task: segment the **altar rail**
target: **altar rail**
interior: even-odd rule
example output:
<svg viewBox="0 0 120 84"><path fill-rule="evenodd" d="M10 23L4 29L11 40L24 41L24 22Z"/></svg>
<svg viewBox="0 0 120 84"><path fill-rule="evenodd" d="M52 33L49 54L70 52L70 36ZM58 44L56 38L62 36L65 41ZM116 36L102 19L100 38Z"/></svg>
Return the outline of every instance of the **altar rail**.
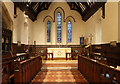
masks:
<svg viewBox="0 0 120 84"><path fill-rule="evenodd" d="M100 82L105 83L103 82L109 83L120 84L120 70L116 69L117 68L112 68L109 66L104 64L91 59L86 57L80 56L78 58L78 70L87 78L89 82L95 83Z"/></svg>
<svg viewBox="0 0 120 84"><path fill-rule="evenodd" d="M26 83L31 81L32 79L37 73L38 72L41 70L42 62L41 57L39 56L37 57L36 57L20 62L16 62L15 65L15 73L14 82L17 83Z"/></svg>

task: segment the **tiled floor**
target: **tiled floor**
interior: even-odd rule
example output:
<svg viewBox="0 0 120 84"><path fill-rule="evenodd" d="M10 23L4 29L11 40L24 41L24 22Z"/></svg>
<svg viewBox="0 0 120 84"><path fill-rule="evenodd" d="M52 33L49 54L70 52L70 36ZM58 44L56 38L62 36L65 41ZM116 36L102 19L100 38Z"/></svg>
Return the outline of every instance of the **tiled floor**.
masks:
<svg viewBox="0 0 120 84"><path fill-rule="evenodd" d="M54 70L47 70L49 71L46 70L44 71L39 72L36 76L32 81L33 82L76 82L87 83L87 81L86 80L78 70L59 70L61 71L57 70L58 71Z"/></svg>
<svg viewBox="0 0 120 84"><path fill-rule="evenodd" d="M66 84L73 83L71 84L80 83L84 83L86 84L87 82L87 81L77 69L78 64L76 60L66 60L68 61L64 60L52 60L54 61L48 60L50 61L43 61L43 64L42 69L36 76L32 81L32 83L41 83L39 82L44 83L49 83L47 84L52 83L52 84L55 83L68 83Z"/></svg>

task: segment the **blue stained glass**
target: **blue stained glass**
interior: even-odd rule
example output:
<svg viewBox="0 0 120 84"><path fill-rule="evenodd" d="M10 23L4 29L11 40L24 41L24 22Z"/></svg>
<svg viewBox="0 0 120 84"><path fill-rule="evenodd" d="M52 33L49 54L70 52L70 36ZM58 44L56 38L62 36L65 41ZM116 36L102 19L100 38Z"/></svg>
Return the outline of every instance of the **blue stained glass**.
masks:
<svg viewBox="0 0 120 84"><path fill-rule="evenodd" d="M71 26L72 28L71 21L68 21L68 42L69 42L73 41L71 39L72 33Z"/></svg>
<svg viewBox="0 0 120 84"><path fill-rule="evenodd" d="M50 42L50 39L51 35L50 37L51 33L51 24L49 20L47 23L47 42Z"/></svg>
<svg viewBox="0 0 120 84"><path fill-rule="evenodd" d="M57 14L57 42L61 42L61 13L59 11Z"/></svg>

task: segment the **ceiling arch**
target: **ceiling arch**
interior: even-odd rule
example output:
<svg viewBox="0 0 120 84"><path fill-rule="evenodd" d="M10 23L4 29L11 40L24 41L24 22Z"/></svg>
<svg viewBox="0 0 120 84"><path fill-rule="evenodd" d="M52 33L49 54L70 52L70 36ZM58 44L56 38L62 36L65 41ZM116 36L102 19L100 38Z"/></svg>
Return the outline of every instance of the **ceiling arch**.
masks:
<svg viewBox="0 0 120 84"><path fill-rule="evenodd" d="M101 7L103 7L106 2L92 2L95 0L91 0L91 2L88 1L90 0L86 0L86 2L77 2L77 0L74 0L74 2L70 2L70 0L66 0L66 1L69 6L71 10L76 10L78 12L80 12L78 13L82 16L82 20L85 21L86 21ZM48 10L49 7L53 0L49 0L49 2L14 2L14 6L15 5L14 7L19 7L22 11L27 11L25 12L33 22L34 21L36 20L39 13L44 10ZM16 8L13 10L16 12L15 10Z"/></svg>

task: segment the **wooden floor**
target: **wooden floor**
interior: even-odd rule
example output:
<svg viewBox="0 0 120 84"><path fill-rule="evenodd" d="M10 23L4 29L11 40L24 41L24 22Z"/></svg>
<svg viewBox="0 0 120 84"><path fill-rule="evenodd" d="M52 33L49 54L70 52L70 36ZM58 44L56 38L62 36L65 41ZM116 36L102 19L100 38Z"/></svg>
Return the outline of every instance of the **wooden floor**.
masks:
<svg viewBox="0 0 120 84"><path fill-rule="evenodd" d="M79 83L83 83L88 84L87 80L86 80L78 70L77 68L78 66L77 60L71 60L73 61L69 60L65 61L67 60L60 60L56 61L58 60L54 60L52 61L43 61L43 64L42 69L35 77L32 81L32 83L41 83L39 82L44 83L49 83L47 84L53 83L51 84L56 83L70 83L74 84Z"/></svg>

